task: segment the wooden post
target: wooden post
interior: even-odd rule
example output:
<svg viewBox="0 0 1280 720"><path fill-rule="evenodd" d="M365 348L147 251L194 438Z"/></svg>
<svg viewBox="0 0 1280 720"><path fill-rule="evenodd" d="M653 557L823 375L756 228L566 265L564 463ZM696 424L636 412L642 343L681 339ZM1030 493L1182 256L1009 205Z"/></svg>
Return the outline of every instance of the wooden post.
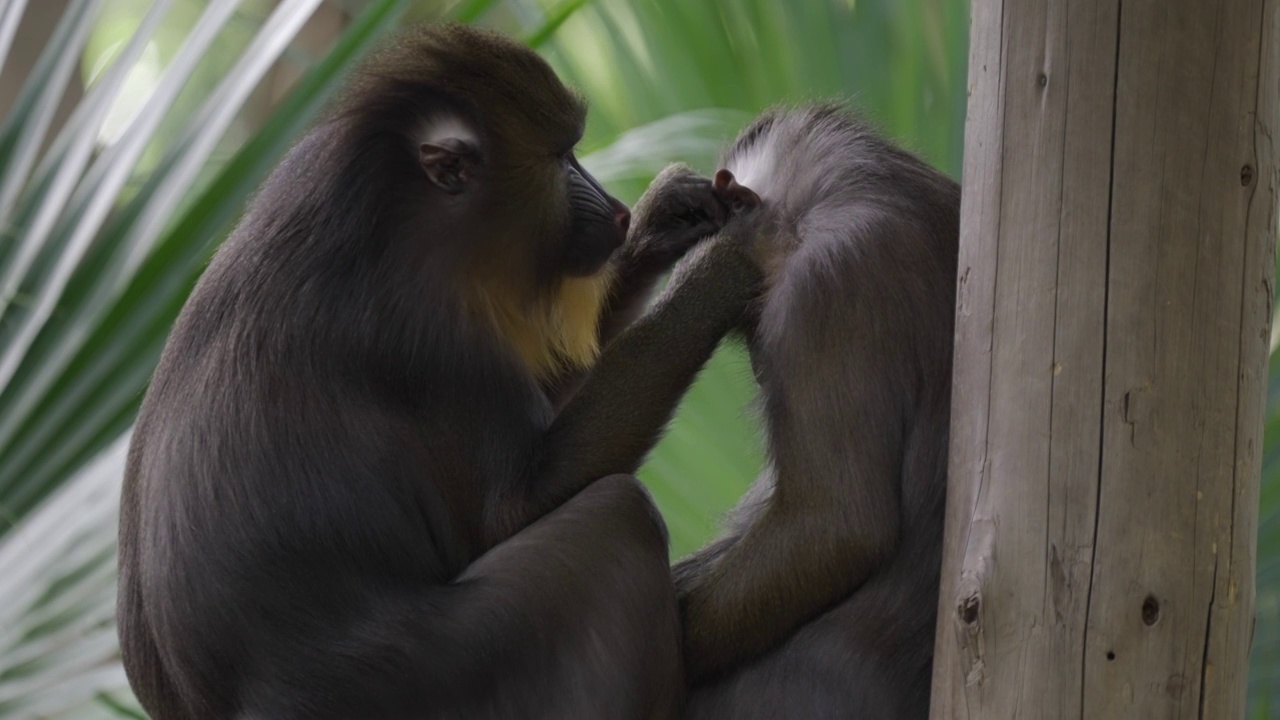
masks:
<svg viewBox="0 0 1280 720"><path fill-rule="evenodd" d="M1255 548L1263 407L1274 279L1280 126L1280 0L973 0L947 526L932 700L932 719L1082 718L1087 719L1242 718L1253 617Z"/></svg>

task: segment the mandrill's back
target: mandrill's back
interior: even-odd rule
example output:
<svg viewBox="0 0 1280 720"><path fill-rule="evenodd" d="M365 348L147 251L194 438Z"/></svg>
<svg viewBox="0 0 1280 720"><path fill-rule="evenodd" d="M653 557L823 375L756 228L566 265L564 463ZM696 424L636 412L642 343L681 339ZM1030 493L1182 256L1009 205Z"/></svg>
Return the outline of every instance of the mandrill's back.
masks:
<svg viewBox="0 0 1280 720"><path fill-rule="evenodd" d="M118 615L125 663L134 689L154 716L169 719L229 717L257 684L282 689L343 667L319 647L343 642L350 616L393 592L428 589L455 575L463 564L404 506L434 507L424 497L434 486L421 481L439 466L422 461L426 423L408 415L390 397L404 394L405 381L384 370L377 376L388 390L360 380L372 375L351 340L363 331L373 292L333 274L356 274L358 266L323 255L337 252L319 241L354 231L324 203L343 172L329 125L306 136L286 157L235 232L219 250L179 314L142 406L132 440L123 493Z"/></svg>

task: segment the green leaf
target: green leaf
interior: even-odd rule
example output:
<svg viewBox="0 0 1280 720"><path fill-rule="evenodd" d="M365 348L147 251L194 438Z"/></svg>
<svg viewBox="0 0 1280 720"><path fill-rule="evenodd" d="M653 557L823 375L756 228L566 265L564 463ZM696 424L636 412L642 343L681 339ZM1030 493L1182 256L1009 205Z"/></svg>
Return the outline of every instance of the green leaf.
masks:
<svg viewBox="0 0 1280 720"><path fill-rule="evenodd" d="M127 706L107 693L99 693L96 697L99 702L118 717L134 720L147 720L147 716L140 711L131 707Z"/></svg>
<svg viewBox="0 0 1280 720"><path fill-rule="evenodd" d="M379 0L350 25L329 53L303 76L261 129L233 157L186 197L172 190L191 187L235 109L317 0L284 0L257 40L241 53L240 61L133 195L120 204L122 170L132 168L137 152L107 149L87 172L74 164L75 135L52 146L43 169L21 195L35 207L68 203L59 226L39 243L40 257L19 274L37 302L51 292L59 298L44 319L18 310L8 317L39 326L28 342L10 326L0 341L0 354L21 358L8 384L0 383L0 578L0 709L0 717L58 717L93 707L138 716L122 699L128 692L119 662L114 625L116 512L127 431L168 329L208 256L239 215L244 202L334 91L349 65L412 4L410 0ZM49 283L50 258L62 263L66 239L78 232L89 238L71 274ZM103 226L89 234L91 198L106 198L111 211ZM71 116L77 132L95 132L100 116L81 109ZM71 176L80 189L51 200L59 172ZM107 72L84 98L112 97ZM139 137L150 134L155 118L144 112L135 123ZM199 54L196 43L185 50L188 60ZM214 30L206 19L201 36Z"/></svg>
<svg viewBox="0 0 1280 720"><path fill-rule="evenodd" d="M0 219L6 219L33 163L73 71L77 68L78 53L83 48L101 0L73 0L68 6L45 48L28 76L23 88L0 129ZM1 308L5 297L0 297Z"/></svg>
<svg viewBox="0 0 1280 720"><path fill-rule="evenodd" d="M550 11L544 24L528 36L525 41L529 45L536 48L546 43L565 21L577 11L594 0L565 0Z"/></svg>
<svg viewBox="0 0 1280 720"><path fill-rule="evenodd" d="M53 320L32 346L32 353L43 360L27 362L0 396L0 503L11 516L24 514L64 477L68 466L58 449L74 449L80 462L111 440L100 430L118 424L119 413L135 408L169 327L205 261L238 216L245 198L253 191L336 89L345 71L408 6L408 0L383 0L372 5L351 25L326 58L306 74L257 135L246 144L178 218L133 273L116 300L103 311L84 339L55 363L44 362L64 340L69 320ZM108 234L121 232L155 189L148 186L120 214ZM74 285L82 289L93 282L94 268L89 265Z"/></svg>
<svg viewBox="0 0 1280 720"><path fill-rule="evenodd" d="M452 12L453 19L459 22L468 23L473 23L479 20L491 9L497 4L497 0L467 0Z"/></svg>

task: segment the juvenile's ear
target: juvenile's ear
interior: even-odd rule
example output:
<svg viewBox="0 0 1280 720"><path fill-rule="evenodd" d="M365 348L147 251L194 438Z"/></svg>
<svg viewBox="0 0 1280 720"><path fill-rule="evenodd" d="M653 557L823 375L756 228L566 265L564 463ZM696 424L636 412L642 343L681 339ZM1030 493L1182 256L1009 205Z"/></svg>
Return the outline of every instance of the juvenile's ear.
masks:
<svg viewBox="0 0 1280 720"><path fill-rule="evenodd" d="M738 183L732 173L726 169L720 169L713 178L713 190L730 209L734 211L759 207L762 203L758 195L752 190Z"/></svg>
<svg viewBox="0 0 1280 720"><path fill-rule="evenodd" d="M480 159L479 151L474 141L458 137L444 137L439 139L423 142L419 148L419 162L428 179L443 191L450 194L459 194L466 190Z"/></svg>

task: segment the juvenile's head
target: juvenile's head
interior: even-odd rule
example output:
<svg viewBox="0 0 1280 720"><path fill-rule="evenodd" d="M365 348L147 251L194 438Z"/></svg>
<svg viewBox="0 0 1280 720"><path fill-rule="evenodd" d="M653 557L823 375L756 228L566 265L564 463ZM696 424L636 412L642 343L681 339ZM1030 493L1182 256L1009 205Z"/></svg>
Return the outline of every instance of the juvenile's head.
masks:
<svg viewBox="0 0 1280 720"><path fill-rule="evenodd" d="M444 244L463 260L464 284L475 291L476 301L536 375L550 374L563 364L585 365L595 357L597 319L608 285L608 260L624 240L631 215L626 206L608 194L579 163L573 151L584 131L586 106L533 50L497 34L461 25L426 26L402 33L365 64L342 105L342 112L360 131L394 139L397 176L409 180L396 193L420 211L426 242Z"/></svg>

